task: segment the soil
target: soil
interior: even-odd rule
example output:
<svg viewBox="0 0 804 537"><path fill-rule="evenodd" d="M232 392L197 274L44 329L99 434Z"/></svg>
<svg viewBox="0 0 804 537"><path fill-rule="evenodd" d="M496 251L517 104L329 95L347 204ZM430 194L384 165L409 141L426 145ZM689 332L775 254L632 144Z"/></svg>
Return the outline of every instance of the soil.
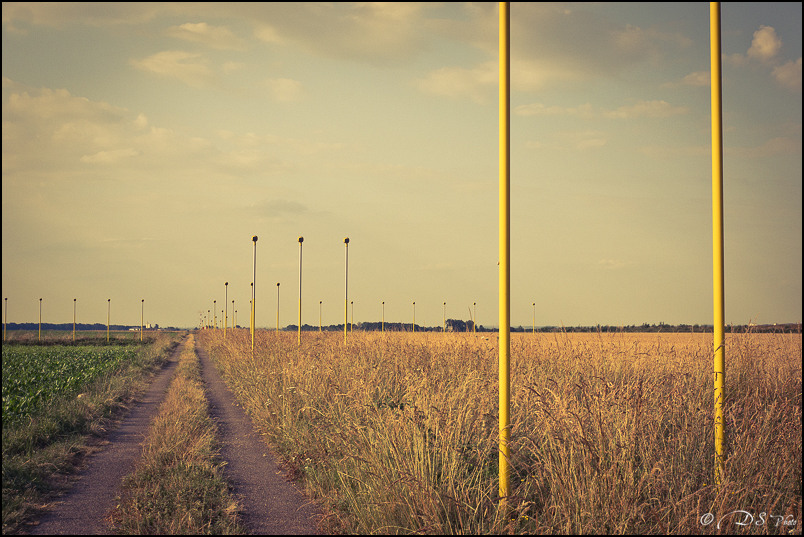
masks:
<svg viewBox="0 0 804 537"><path fill-rule="evenodd" d="M323 517L320 509L291 482L284 478L285 473L255 429L249 417L237 404L206 353L197 348L211 413L218 424L221 443L221 457L225 462L224 473L240 506L243 523L251 534L319 534L318 523ZM117 427L109 432L99 448L86 457L81 470L64 493L46 506L40 518L21 530L30 534L51 535L110 534L108 516L121 492L120 488L123 477L132 472L141 454L141 447L149 426L164 398L181 353L187 345L193 345L193 338L187 336L175 350L168 361L153 379L148 389L135 403Z"/></svg>

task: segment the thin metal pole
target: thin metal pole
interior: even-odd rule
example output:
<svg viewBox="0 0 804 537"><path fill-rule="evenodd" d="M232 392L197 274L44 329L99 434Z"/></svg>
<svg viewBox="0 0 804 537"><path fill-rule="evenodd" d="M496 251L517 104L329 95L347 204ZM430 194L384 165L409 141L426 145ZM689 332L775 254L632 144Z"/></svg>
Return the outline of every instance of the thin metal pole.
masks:
<svg viewBox="0 0 804 537"><path fill-rule="evenodd" d="M715 472L714 481L719 486L724 476L725 467L724 440L724 415L723 410L725 375L725 344L724 255L723 203L722 138L721 35L719 2L710 2L711 106L712 158L712 211L713 233L713 265L714 347L714 386Z"/></svg>
<svg viewBox="0 0 804 537"><path fill-rule="evenodd" d="M77 300L78 299L74 298L74 313L73 332L73 342L75 342L76 322L76 306Z"/></svg>
<svg viewBox="0 0 804 537"><path fill-rule="evenodd" d="M347 339L347 331L348 309L348 249L349 239L348 237L344 239L345 247L345 306L344 329L344 342L346 345Z"/></svg>
<svg viewBox="0 0 804 537"><path fill-rule="evenodd" d="M499 424L499 494L504 503L509 495L509 446L510 436L509 417L510 395L510 308L509 304L510 296L510 171L509 167L510 159L510 125L509 121L510 107L510 35L510 15L508 2L499 2L499 265Z"/></svg>
<svg viewBox="0 0 804 537"><path fill-rule="evenodd" d="M226 337L226 333L228 322L228 282L225 282L225 296L224 305L225 309L224 312L224 340Z"/></svg>
<svg viewBox="0 0 804 537"><path fill-rule="evenodd" d="M143 342L144 321L144 299L142 299L141 304L141 342Z"/></svg>
<svg viewBox="0 0 804 537"><path fill-rule="evenodd" d="M301 340L302 318L302 244L304 239L300 236L298 239L299 245L299 292L298 315L298 344L300 345Z"/></svg>
<svg viewBox="0 0 804 537"><path fill-rule="evenodd" d="M255 290L256 272L256 246L258 238L256 235L251 238L254 244L253 263L252 297L251 306L251 324L252 328L251 337L251 349L253 355L254 349L254 343L256 328L255 322L256 298Z"/></svg>

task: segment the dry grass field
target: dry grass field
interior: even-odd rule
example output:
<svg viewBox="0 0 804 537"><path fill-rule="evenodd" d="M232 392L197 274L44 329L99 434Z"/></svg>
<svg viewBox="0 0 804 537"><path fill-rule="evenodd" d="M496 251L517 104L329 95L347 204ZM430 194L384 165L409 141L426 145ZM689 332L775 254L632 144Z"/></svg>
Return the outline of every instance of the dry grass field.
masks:
<svg viewBox="0 0 804 537"><path fill-rule="evenodd" d="M249 331L204 330L197 337L221 369L228 384L270 442L329 510L331 529L353 533L749 533L801 533L802 493L802 339L800 334L728 334L726 354L726 478L720 487L713 486L713 391L712 334L511 334L511 498L504 510L497 499L498 379L496 334L352 333L345 345L342 333L303 333L300 346L295 333L258 331L253 356Z"/></svg>

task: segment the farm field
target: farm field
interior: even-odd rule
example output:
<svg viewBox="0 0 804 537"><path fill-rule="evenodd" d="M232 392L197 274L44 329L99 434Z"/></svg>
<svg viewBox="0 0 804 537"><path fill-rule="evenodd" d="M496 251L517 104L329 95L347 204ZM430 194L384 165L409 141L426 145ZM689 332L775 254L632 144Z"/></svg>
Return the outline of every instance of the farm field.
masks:
<svg viewBox="0 0 804 537"><path fill-rule="evenodd" d="M351 333L345 345L342 333L304 333L299 346L296 333L257 331L253 357L248 330L223 331L201 330L196 339L218 365L228 385L260 429L315 496L332 510L332 530L353 533L730 533L750 514L759 533L800 533L802 458L801 373L802 342L800 334L728 334L726 358L726 477L720 488L713 486L712 334L511 334L511 436L512 494L506 510L500 509L497 496L498 384L496 334Z"/></svg>
<svg viewBox="0 0 804 537"><path fill-rule="evenodd" d="M180 338L178 333L153 334L143 342L126 337L114 338L107 344L104 337L103 342L72 344L72 333L47 334L39 345L37 333L17 332L13 340L4 342L2 351L3 453L3 533L16 532L48 494L58 489L66 476L75 470L83 455L92 451L92 438L102 434L142 387L150 371L163 363Z"/></svg>

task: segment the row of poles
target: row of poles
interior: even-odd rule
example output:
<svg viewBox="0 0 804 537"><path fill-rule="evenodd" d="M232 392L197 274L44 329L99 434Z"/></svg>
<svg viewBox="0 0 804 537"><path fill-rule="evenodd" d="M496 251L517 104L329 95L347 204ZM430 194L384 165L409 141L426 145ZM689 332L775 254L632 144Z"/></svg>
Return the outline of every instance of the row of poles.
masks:
<svg viewBox="0 0 804 537"><path fill-rule="evenodd" d="M8 316L8 300L7 296L4 300L4 322L3 341L7 340L6 339ZM39 298L39 313L38 336L38 341L41 341L42 333L42 306L43 298ZM74 298L74 306L73 325L72 338L74 342L76 338L77 299L78 298ZM107 301L107 343L110 339L110 315L111 301L110 297ZM141 321L140 340L143 341L144 321L144 298L141 301Z"/></svg>
<svg viewBox="0 0 804 537"><path fill-rule="evenodd" d="M499 2L499 250L499 436L499 495L504 502L509 496L510 425L509 421L510 389L510 210L510 15L509 2ZM720 2L710 2L711 149L712 157L712 200L713 258L714 362L713 367L714 389L714 482L719 486L724 478L725 468L724 440L725 436L723 410L725 375L725 327L724 272L722 111L722 90Z"/></svg>

